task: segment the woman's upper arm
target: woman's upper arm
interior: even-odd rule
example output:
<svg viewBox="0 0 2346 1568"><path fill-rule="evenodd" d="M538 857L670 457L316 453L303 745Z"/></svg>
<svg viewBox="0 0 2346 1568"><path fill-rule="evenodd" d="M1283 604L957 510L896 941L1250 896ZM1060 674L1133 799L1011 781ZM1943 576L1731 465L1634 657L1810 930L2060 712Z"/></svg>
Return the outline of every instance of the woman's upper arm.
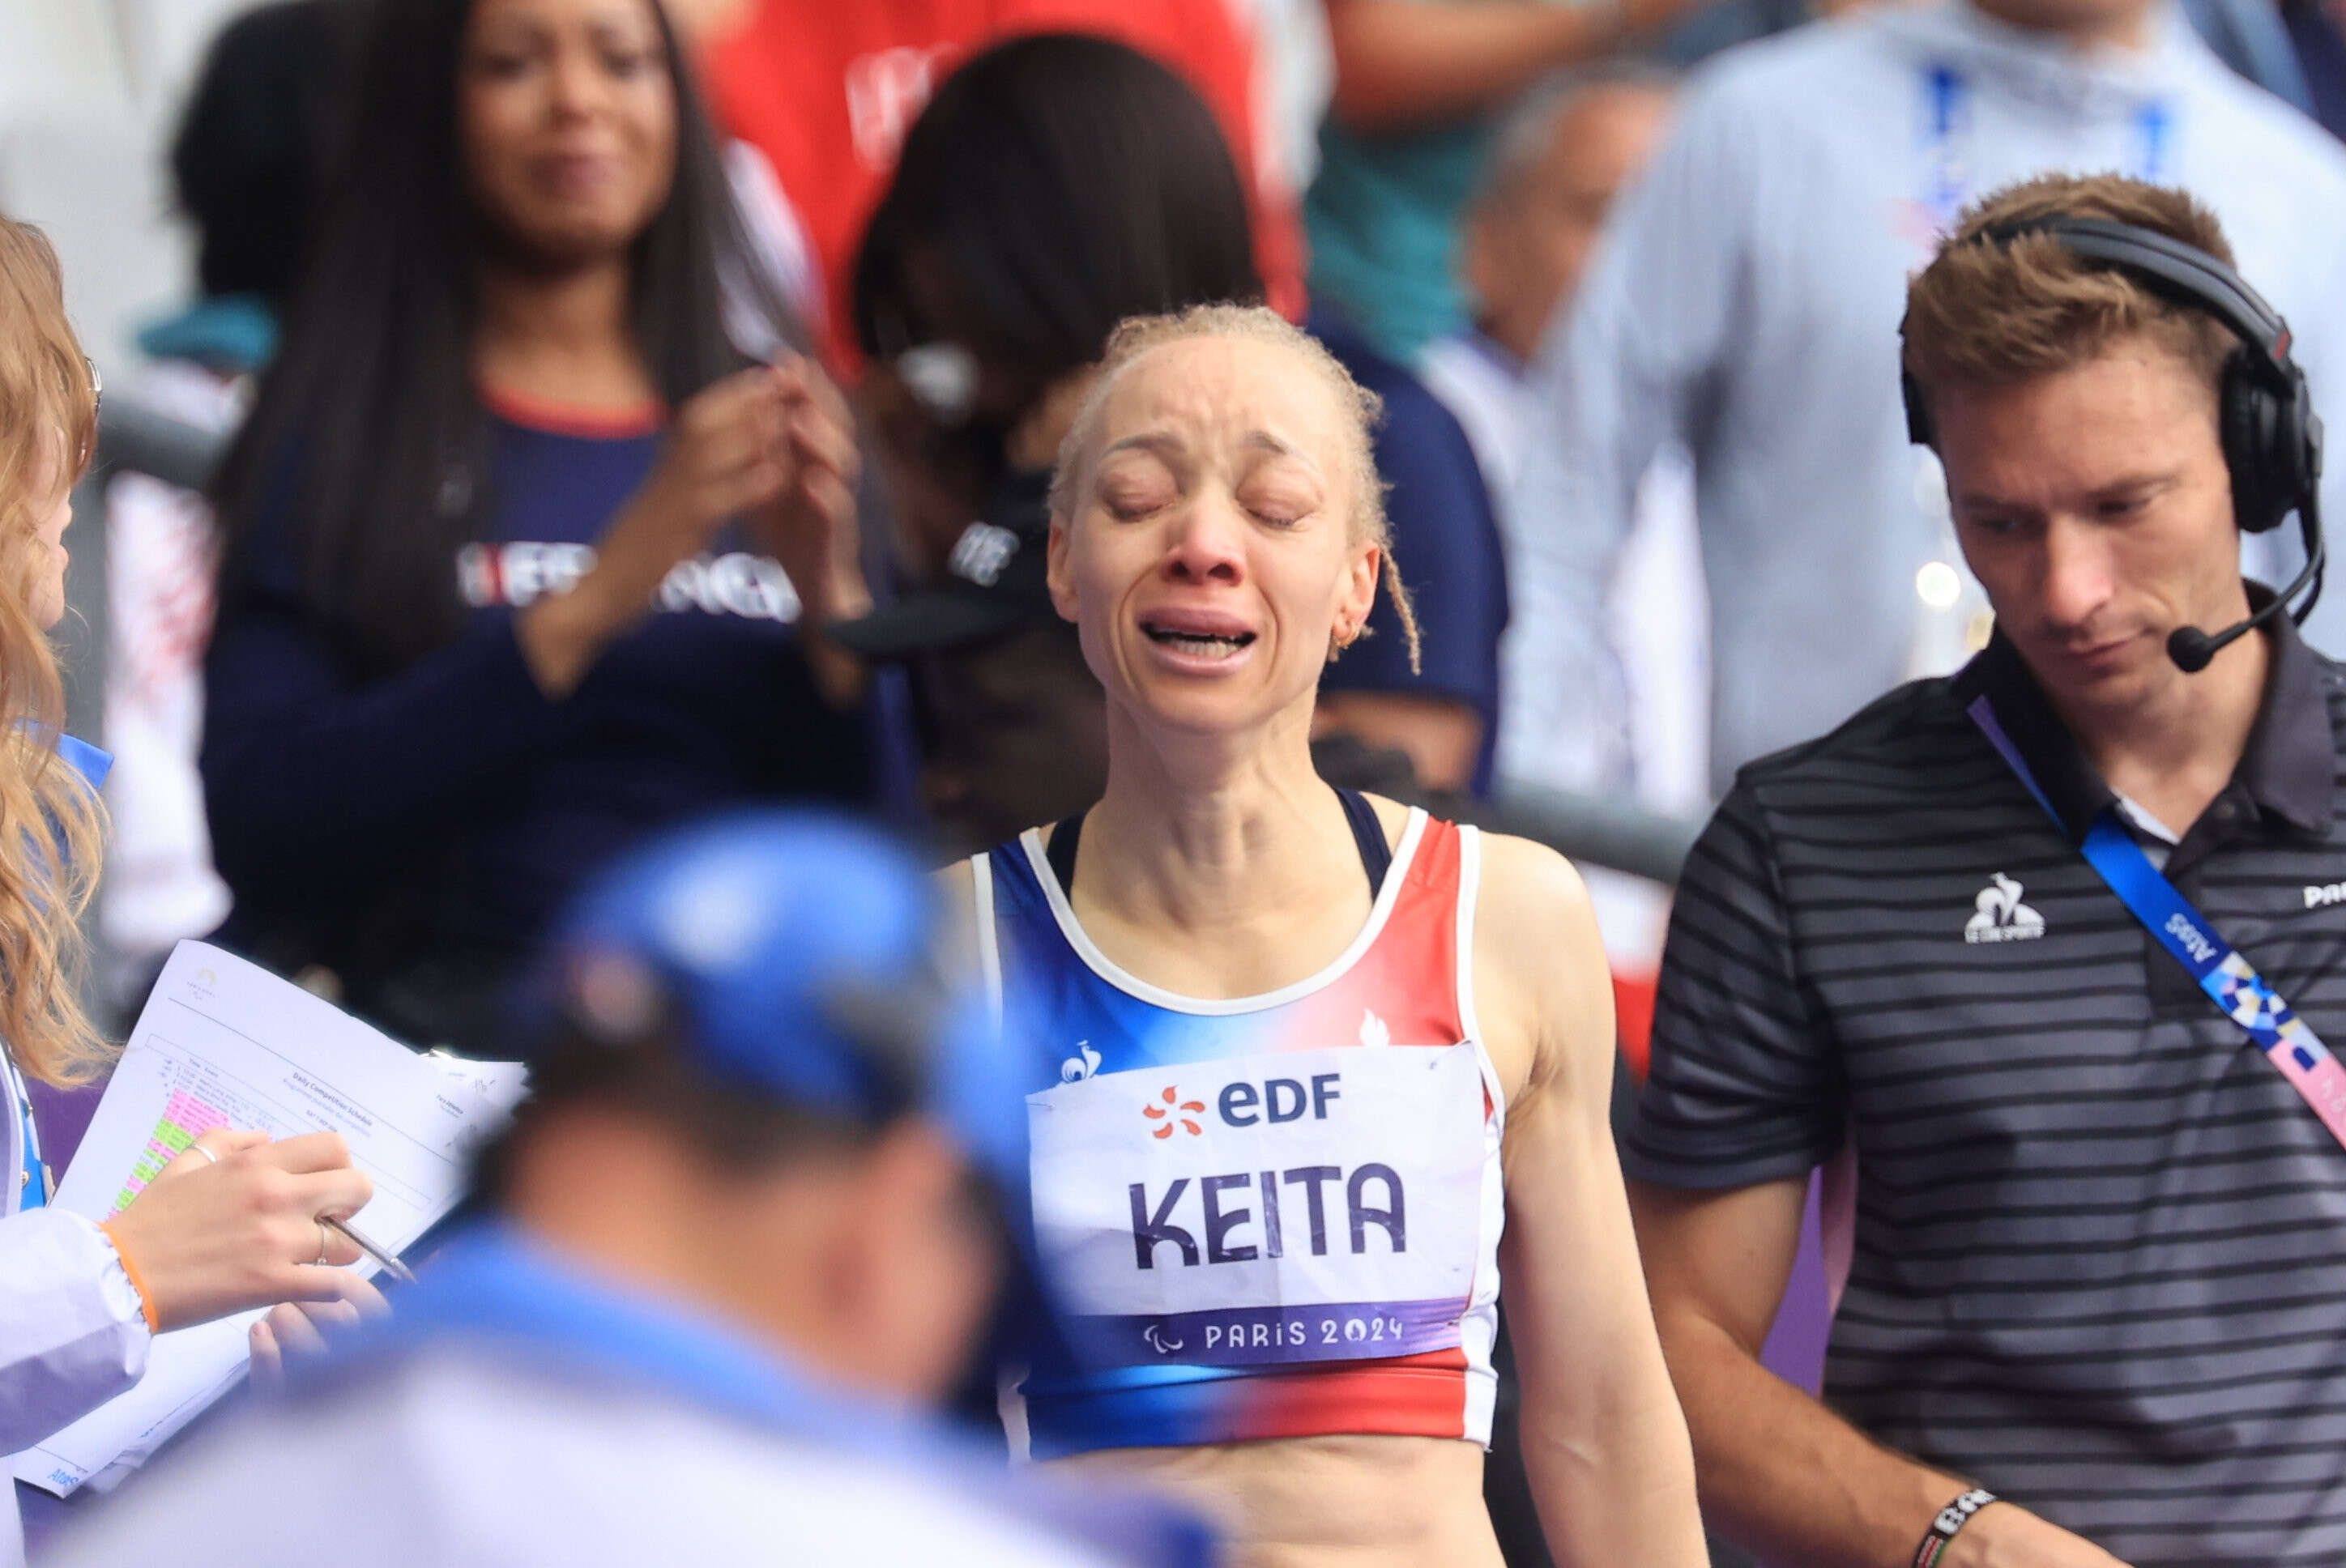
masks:
<svg viewBox="0 0 2346 1568"><path fill-rule="evenodd" d="M1518 1058L1498 1064L1510 1091L1505 1148L1507 1210L1503 1280L1507 1300L1531 1307L1512 1319L1525 1378L1584 1388L1603 1381L1628 1365L1622 1352L1640 1341L1650 1349L1653 1332L1608 1120L1616 1049L1610 978L1585 886L1564 858L1525 840L1494 838L1486 841L1484 891L1477 907L1477 985L1488 1000L1477 1004L1486 1033Z"/></svg>
<svg viewBox="0 0 2346 1568"><path fill-rule="evenodd" d="M561 723L564 708L537 689L505 615L484 612L453 642L397 672L364 683L353 680L321 634L284 608L271 608L239 617L217 637L206 667L207 719L200 762L218 857L230 879L294 853L377 843L468 808L489 783L529 761Z"/></svg>
<svg viewBox="0 0 2346 1568"><path fill-rule="evenodd" d="M1485 1037L1510 1095L1509 1117L1567 1114L1591 1130L1607 1128L1615 1054L1615 1020L1610 973L1589 895L1576 870L1562 855L1525 839L1483 835L1483 869L1475 918L1475 980Z"/></svg>

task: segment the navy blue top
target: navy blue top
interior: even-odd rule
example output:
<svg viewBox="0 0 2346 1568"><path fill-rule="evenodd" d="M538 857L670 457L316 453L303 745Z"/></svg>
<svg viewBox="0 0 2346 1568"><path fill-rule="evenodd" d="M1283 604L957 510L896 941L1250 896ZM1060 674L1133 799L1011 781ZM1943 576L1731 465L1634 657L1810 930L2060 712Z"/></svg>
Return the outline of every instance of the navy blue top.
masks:
<svg viewBox="0 0 2346 1568"><path fill-rule="evenodd" d="M1321 677L1322 690L1412 693L1452 698L1472 707L1484 718L1484 738L1472 788L1476 796L1488 795L1498 723L1500 638L1509 617L1504 561L1496 521L1472 445L1458 420L1406 368L1379 353L1362 334L1331 311L1314 311L1307 325L1360 383L1384 400L1384 417L1373 433L1373 457L1389 491L1386 499L1396 562L1412 594L1423 636L1422 674L1411 673L1405 639L1389 594L1380 593L1367 624L1372 634L1349 649Z"/></svg>
<svg viewBox="0 0 2346 1568"><path fill-rule="evenodd" d="M217 861L237 901L221 937L280 967L322 962L342 975L348 1001L415 1039L491 1047L495 995L571 891L601 863L660 825L740 802L802 794L858 801L868 791L868 745L862 716L836 714L821 702L794 632L797 603L777 565L723 539L669 575L648 620L613 643L568 698L549 702L537 688L514 635L513 612L575 579L591 562L591 544L650 470L659 440L652 424L597 432L493 415L486 529L451 565L472 615L457 639L391 677L364 682L302 607L298 564L283 518L263 514L250 543L244 594L225 616L207 657L207 724L201 762Z"/></svg>
<svg viewBox="0 0 2346 1568"><path fill-rule="evenodd" d="M2314 117L2334 135L2346 138L2346 39L2318 0L2283 0L2281 15L2303 72Z"/></svg>

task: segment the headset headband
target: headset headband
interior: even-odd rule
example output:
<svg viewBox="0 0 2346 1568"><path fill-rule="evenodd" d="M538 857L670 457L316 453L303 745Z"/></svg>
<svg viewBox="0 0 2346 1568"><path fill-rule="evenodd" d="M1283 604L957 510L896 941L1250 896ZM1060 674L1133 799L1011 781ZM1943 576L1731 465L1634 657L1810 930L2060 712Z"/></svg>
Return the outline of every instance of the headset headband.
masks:
<svg viewBox="0 0 2346 1568"><path fill-rule="evenodd" d="M2109 219L2056 213L1993 226L1974 239L2002 248L2030 233L2048 233L2075 256L2129 273L2174 303L2204 312L2223 322L2244 347L2229 355L2219 399L2218 423L2239 524L2249 533L2275 528L2294 509L2304 535L2306 564L2279 594L2247 617L2211 635L2191 625L2176 627L2168 639L2168 657L2187 674L2199 672L2222 649L2306 596L2289 614L2301 625L2320 595L2326 559L2320 516L2322 432L2303 372L2290 359L2291 334L2283 318L2229 265L2200 249L2157 231ZM1914 376L1902 370L1902 389L1910 439L1933 445L1928 412Z"/></svg>
<svg viewBox="0 0 2346 1568"><path fill-rule="evenodd" d="M2252 350L2250 362L2281 392L2292 392L2295 377L2290 353L2291 334L2283 318L2231 268L2206 251L2154 230L2106 219L2057 214L1996 226L1978 237L2002 247L2028 233L2050 233L2074 254L2131 272L2171 301L2212 314Z"/></svg>

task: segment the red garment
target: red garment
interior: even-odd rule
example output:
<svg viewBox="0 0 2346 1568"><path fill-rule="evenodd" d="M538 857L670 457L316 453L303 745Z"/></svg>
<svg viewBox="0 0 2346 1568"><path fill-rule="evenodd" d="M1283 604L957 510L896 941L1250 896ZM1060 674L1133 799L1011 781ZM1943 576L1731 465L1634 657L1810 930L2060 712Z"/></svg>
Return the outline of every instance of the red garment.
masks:
<svg viewBox="0 0 2346 1568"><path fill-rule="evenodd" d="M1658 976L1651 972L1629 975L1617 971L1611 977L1616 1003L1617 1044L1636 1082L1642 1085L1648 1073L1652 1026L1658 992Z"/></svg>
<svg viewBox="0 0 2346 1568"><path fill-rule="evenodd" d="M709 47L703 66L715 113L729 132L763 151L811 236L831 310L831 336L840 357L856 358L846 301L854 250L893 168L903 136L938 83L966 56L1010 36L1045 31L1082 31L1113 38L1152 56L1179 72L1212 107L1231 142L1251 193L1258 263L1275 307L1300 320L1303 303L1303 240L1292 194L1281 175L1264 169L1254 128L1251 42L1234 23L1228 0L760 0L750 19Z"/></svg>

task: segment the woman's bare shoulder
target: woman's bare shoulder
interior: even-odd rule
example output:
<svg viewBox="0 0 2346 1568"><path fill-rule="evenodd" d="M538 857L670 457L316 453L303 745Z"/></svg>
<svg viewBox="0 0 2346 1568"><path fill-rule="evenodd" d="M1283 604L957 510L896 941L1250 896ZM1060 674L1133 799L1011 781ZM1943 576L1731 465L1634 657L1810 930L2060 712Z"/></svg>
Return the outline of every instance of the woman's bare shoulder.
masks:
<svg viewBox="0 0 2346 1568"><path fill-rule="evenodd" d="M1553 922L1576 923L1595 919L1586 886L1576 867L1561 853L1535 840L1512 835L1484 832L1479 835L1482 842L1482 910Z"/></svg>

